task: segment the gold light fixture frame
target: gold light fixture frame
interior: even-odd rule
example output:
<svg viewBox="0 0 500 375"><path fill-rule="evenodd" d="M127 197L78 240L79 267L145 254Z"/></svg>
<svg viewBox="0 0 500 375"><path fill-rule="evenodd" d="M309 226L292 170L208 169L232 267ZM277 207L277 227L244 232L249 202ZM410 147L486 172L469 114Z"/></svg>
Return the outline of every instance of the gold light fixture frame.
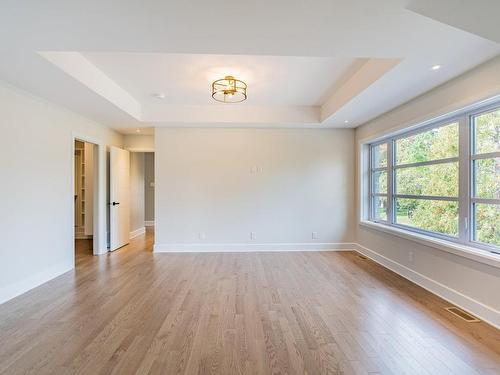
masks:
<svg viewBox="0 0 500 375"><path fill-rule="evenodd" d="M229 75L221 79L217 80L212 83L212 98L218 102L227 103L238 103L243 101L247 99L247 84L244 82L235 78Z"/></svg>

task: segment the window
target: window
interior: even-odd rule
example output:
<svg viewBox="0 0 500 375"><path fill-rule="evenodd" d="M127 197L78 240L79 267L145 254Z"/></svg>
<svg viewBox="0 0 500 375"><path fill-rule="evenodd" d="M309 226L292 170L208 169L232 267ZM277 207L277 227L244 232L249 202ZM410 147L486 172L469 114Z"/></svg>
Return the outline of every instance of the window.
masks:
<svg viewBox="0 0 500 375"><path fill-rule="evenodd" d="M372 153L371 153L373 162L372 167L372 198L373 196L372 204L373 206L372 211L375 219L378 220L387 221L387 203L388 199L387 180L388 171L387 148L387 144L380 144L372 147Z"/></svg>
<svg viewBox="0 0 500 375"><path fill-rule="evenodd" d="M500 108L492 111L479 114L472 117L472 132L473 144L471 157L472 163L472 196L471 196L473 219L473 240L480 243L500 246Z"/></svg>
<svg viewBox="0 0 500 375"><path fill-rule="evenodd" d="M458 123L454 122L395 140L394 145L395 160L394 167L394 197L395 223L403 225L456 237L458 236L458 195L459 187L458 164Z"/></svg>
<svg viewBox="0 0 500 375"><path fill-rule="evenodd" d="M500 110L498 106L475 112L464 113L442 122L431 124L410 132L391 137L370 145L370 220L384 224L394 226L497 252L500 252Z"/></svg>

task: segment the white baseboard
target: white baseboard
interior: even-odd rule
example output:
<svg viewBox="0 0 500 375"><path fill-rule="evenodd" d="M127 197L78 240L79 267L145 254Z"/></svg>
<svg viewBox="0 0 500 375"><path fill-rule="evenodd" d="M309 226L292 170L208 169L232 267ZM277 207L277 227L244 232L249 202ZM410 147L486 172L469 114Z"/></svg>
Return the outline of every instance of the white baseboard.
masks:
<svg viewBox="0 0 500 375"><path fill-rule="evenodd" d="M152 221L145 221L145 225L146 227L150 227L155 225L155 221L154 220Z"/></svg>
<svg viewBox="0 0 500 375"><path fill-rule="evenodd" d="M145 233L145 227L140 227L142 228L139 228L130 232L130 239L132 239L136 237Z"/></svg>
<svg viewBox="0 0 500 375"><path fill-rule="evenodd" d="M371 259L377 263L387 268L427 290L436 295L463 309L476 316L482 320L500 329L500 311L499 311L457 291L443 284L417 272L376 252L356 243L357 251Z"/></svg>
<svg viewBox="0 0 500 375"><path fill-rule="evenodd" d="M154 252L160 253L161 252L268 252L291 251L351 251L357 248L357 244L353 243L195 243L187 244L184 243L180 244L154 244Z"/></svg>
<svg viewBox="0 0 500 375"><path fill-rule="evenodd" d="M67 272L74 268L72 262L61 262L41 272L37 273L15 283L5 286L0 287L0 304L5 302L26 292Z"/></svg>

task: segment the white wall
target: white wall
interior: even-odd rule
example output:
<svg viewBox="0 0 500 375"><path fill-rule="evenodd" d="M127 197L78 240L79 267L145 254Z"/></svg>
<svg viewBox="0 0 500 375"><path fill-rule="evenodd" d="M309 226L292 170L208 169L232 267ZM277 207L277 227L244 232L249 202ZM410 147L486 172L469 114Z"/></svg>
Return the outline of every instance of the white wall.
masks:
<svg viewBox="0 0 500 375"><path fill-rule="evenodd" d="M145 218L145 154L141 152L131 152L130 155L130 228L132 237L143 232L144 232Z"/></svg>
<svg viewBox="0 0 500 375"><path fill-rule="evenodd" d="M126 135L123 137L124 141L123 147L128 150L134 152L154 152L154 135L144 135L136 134L134 135Z"/></svg>
<svg viewBox="0 0 500 375"><path fill-rule="evenodd" d="M182 250L227 250L335 248L335 244L352 242L353 238L354 130L259 129L206 129L198 128L176 129L157 128L155 132L156 196L155 208L156 238L155 251ZM317 232L318 238L312 240L312 232ZM250 232L255 232L255 239L250 238Z"/></svg>
<svg viewBox="0 0 500 375"><path fill-rule="evenodd" d="M499 56L452 80L371 121L355 129L357 140L373 137L415 124L461 108L476 102L484 100L500 94L500 56Z"/></svg>
<svg viewBox="0 0 500 375"><path fill-rule="evenodd" d="M437 293L500 327L500 269L471 260L389 234L357 225L356 230L357 243L373 251L370 255L408 277L416 281ZM396 129L402 128L473 103L500 93L500 58L496 58L458 78L356 129L356 138L357 142L382 135ZM408 251L414 252L414 262L409 262ZM359 210L360 203L359 198L356 204Z"/></svg>
<svg viewBox="0 0 500 375"><path fill-rule="evenodd" d="M3 142L0 148L0 169L1 173L0 196L0 222L2 245L0 249L0 303L56 276L73 268L73 248L72 237L73 233L72 148L72 132L77 132L113 145L122 145L122 137L109 129L35 97L6 85L0 83L0 129Z"/></svg>

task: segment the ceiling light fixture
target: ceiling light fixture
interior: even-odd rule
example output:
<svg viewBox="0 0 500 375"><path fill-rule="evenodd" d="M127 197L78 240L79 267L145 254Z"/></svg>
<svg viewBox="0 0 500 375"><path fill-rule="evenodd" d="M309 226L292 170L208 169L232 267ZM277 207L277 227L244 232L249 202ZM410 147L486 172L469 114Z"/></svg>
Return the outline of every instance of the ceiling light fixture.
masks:
<svg viewBox="0 0 500 375"><path fill-rule="evenodd" d="M163 93L154 93L151 95L157 99L165 99L166 97L167 96Z"/></svg>
<svg viewBox="0 0 500 375"><path fill-rule="evenodd" d="M344 122L345 124L349 123L349 120L345 120Z"/></svg>
<svg viewBox="0 0 500 375"><path fill-rule="evenodd" d="M439 70L441 67L441 65L437 64L438 65L433 65L431 69L434 70Z"/></svg>
<svg viewBox="0 0 500 375"><path fill-rule="evenodd" d="M247 85L246 83L231 76L227 76L223 79L216 80L212 84L212 97L217 101L225 103L236 103L241 102L247 99Z"/></svg>

